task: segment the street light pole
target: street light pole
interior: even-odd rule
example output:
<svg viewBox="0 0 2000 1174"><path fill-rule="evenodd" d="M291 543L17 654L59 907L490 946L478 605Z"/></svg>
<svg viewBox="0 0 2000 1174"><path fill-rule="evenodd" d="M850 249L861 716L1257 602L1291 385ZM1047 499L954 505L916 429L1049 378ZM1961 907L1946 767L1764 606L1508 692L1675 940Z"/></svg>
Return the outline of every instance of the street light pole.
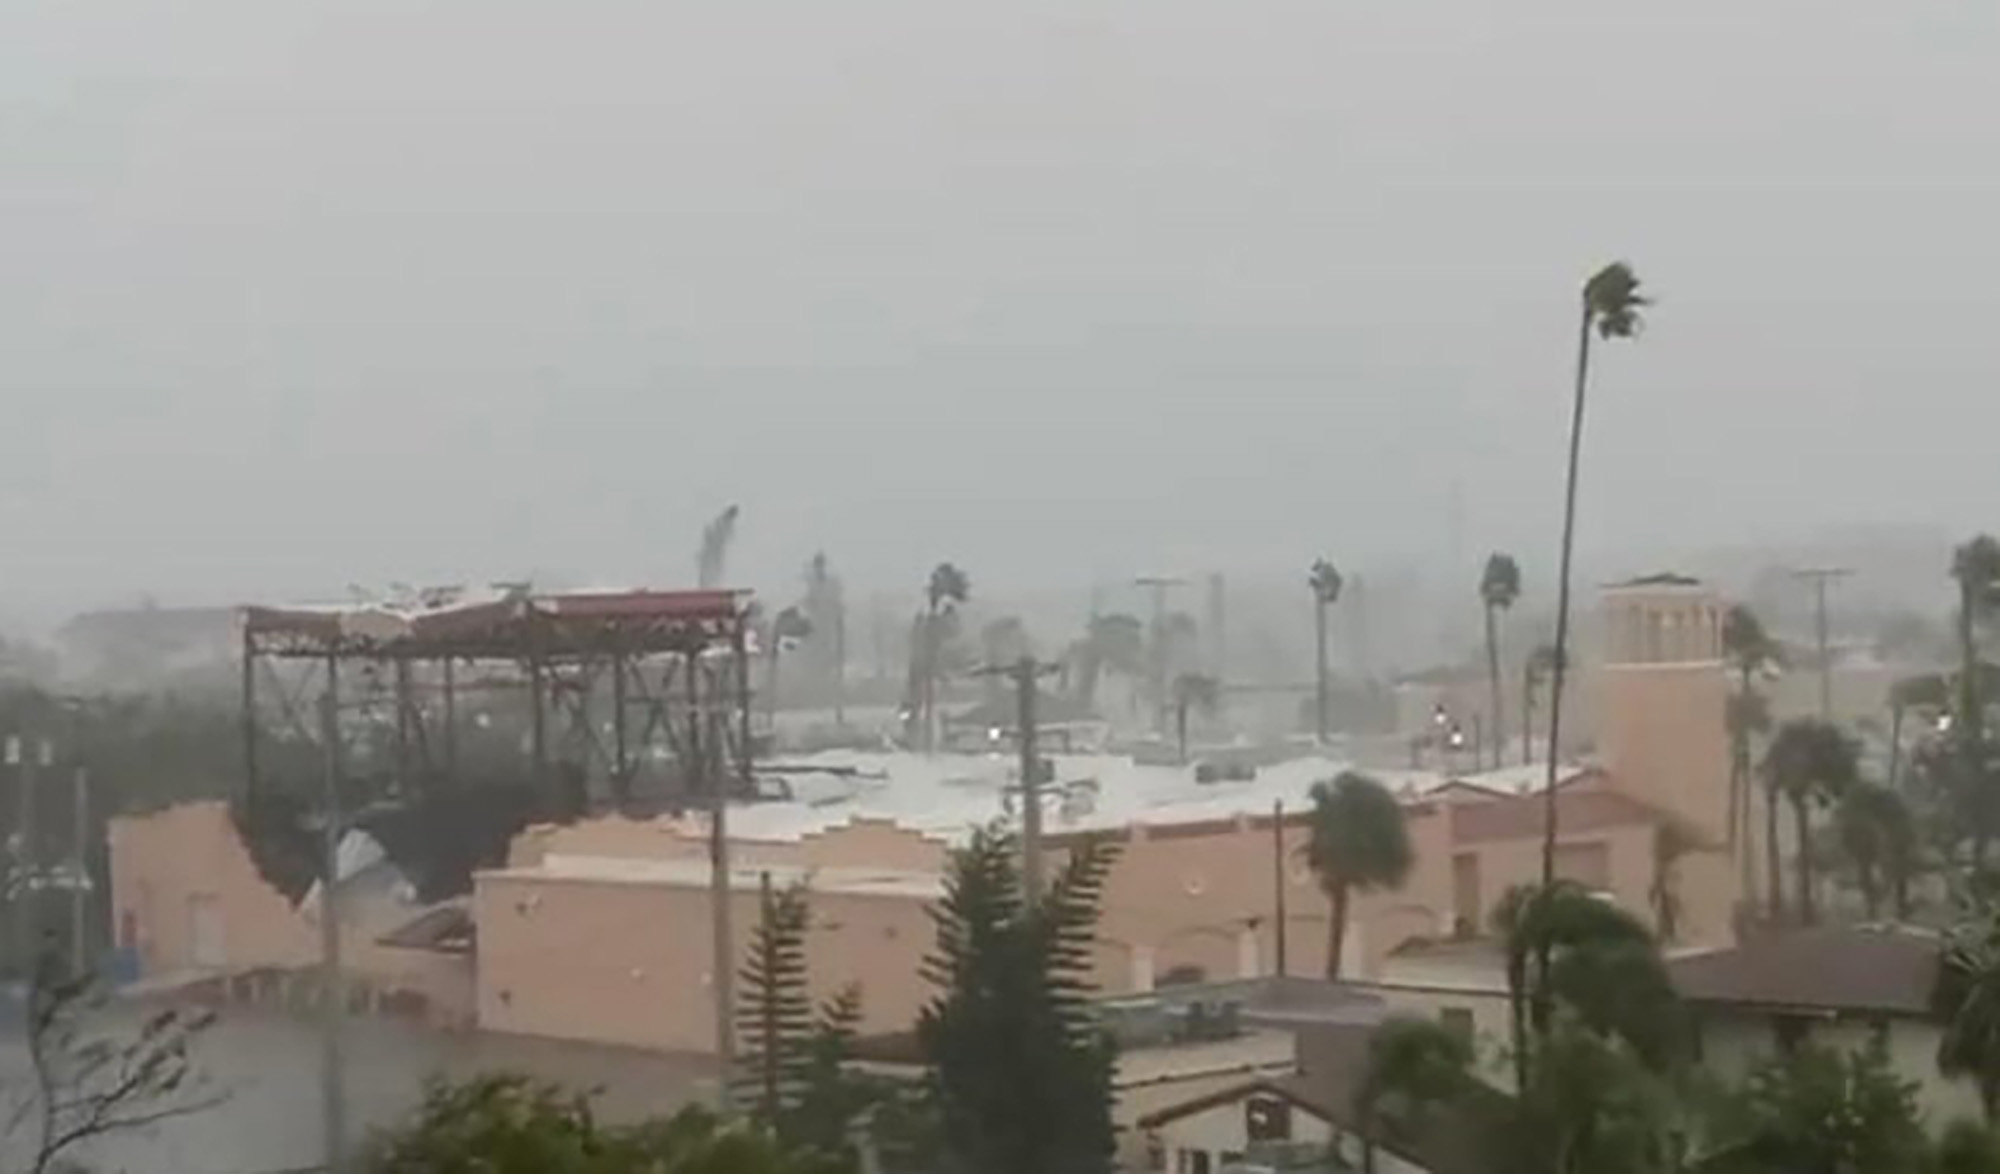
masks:
<svg viewBox="0 0 2000 1174"><path fill-rule="evenodd" d="M1030 903L1039 902L1045 874L1042 857L1042 821L1041 782L1035 707L1037 687L1036 664L1031 656L1022 656L1014 669L1018 699L1018 729L1023 797L1023 865L1026 890Z"/></svg>

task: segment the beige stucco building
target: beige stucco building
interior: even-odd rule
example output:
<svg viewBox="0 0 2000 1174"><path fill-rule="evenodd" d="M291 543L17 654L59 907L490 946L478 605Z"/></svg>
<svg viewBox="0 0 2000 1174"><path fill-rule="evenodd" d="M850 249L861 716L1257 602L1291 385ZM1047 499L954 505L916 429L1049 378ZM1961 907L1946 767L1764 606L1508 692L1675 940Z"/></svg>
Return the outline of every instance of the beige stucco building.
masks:
<svg viewBox="0 0 2000 1174"><path fill-rule="evenodd" d="M157 979L258 975L278 980L313 968L321 954L317 893L296 906L262 878L244 846L226 803L200 801L144 816L114 817L108 824L116 943L132 951L144 975ZM413 1006L439 1024L469 1024L473 1018L473 959L455 948L416 950L385 945L381 938L434 910L413 901L378 874L350 878L336 903L342 917L344 963L357 1001L390 1001Z"/></svg>
<svg viewBox="0 0 2000 1174"><path fill-rule="evenodd" d="M716 1048L713 991L715 961L710 930L710 872L706 861L550 856L535 867L484 872L477 877L474 919L479 928L478 1023L489 1030L571 1038L672 1051L711 1052ZM759 918L762 885L809 885L811 917L806 943L815 1003L853 985L862 994L862 1032L883 1033L907 1030L928 994L922 963L935 937L927 909L942 895L939 874L878 868L805 869L794 864L739 867L730 874L734 922L744 943Z"/></svg>
<svg viewBox="0 0 2000 1174"><path fill-rule="evenodd" d="M442 1019L472 1019L489 1029L702 1052L715 1046L707 843L701 819L612 817L524 831L504 867L479 873L460 919L476 927L476 953L389 947L381 939L427 911L384 891L347 903L349 960L359 982L420 993ZM1730 940L1741 860L1729 836L1720 603L1705 588L1677 579L1651 579L1612 589L1605 594L1603 664L1579 677L1598 717L1597 764L1564 766L1557 795L1557 870L1650 919L1670 892L1680 944L1720 945ZM1121 849L1105 889L1096 960L1098 985L1112 993L1277 973L1323 975L1328 951L1329 905L1304 861L1309 785L1340 767L1310 759L1263 769L1255 781L1198 786L1179 769L1079 757L1054 836L1057 848L1086 836L1110 836ZM906 1030L929 997L921 964L934 936L928 910L939 894L952 842L998 811L915 825L877 816L826 817L797 805L746 809L732 844L731 896L739 945L755 922L763 876L808 887L813 905L810 958L818 994L858 983L869 1030ZM317 953L316 921L262 882L238 840L223 804L197 804L112 825L114 896L122 939L135 947L148 973L300 967ZM1508 888L1539 879L1545 810L1538 767L1454 780L1418 773L1384 777L1403 799L1417 863L1401 888L1358 896L1344 944L1344 977L1375 981L1412 947L1479 937ZM923 761L939 803L981 787L1005 810L1006 781L986 777L1005 762L969 757ZM1162 779L1166 800L1140 803L1115 791Z"/></svg>

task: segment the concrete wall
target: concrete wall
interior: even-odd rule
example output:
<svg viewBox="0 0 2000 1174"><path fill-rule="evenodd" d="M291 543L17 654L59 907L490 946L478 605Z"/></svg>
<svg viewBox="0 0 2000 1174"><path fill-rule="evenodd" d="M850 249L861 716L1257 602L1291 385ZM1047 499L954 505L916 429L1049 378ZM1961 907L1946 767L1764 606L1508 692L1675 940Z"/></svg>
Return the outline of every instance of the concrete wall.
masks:
<svg viewBox="0 0 2000 1174"><path fill-rule="evenodd" d="M109 823L113 928L120 944L135 947L144 975L226 973L266 968L293 969L315 965L320 955L318 918L300 910L262 879L236 831L226 803L197 802L142 816L115 816ZM342 902L343 959L355 984L382 992L403 991L424 995L436 1019L453 1023L469 1021L473 1013L470 958L380 946L375 939L421 912L383 893Z"/></svg>
<svg viewBox="0 0 2000 1174"><path fill-rule="evenodd" d="M478 926L478 1020L481 1028L673 1051L712 1053L715 1049L710 902L706 888L640 882L531 877L496 872L477 877L474 911ZM815 1002L854 982L861 987L865 1033L909 1029L931 991L920 970L935 936L925 900L828 892L811 894L812 925L807 945ZM737 949L747 951L759 914L759 894L741 890L733 895Z"/></svg>
<svg viewBox="0 0 2000 1174"><path fill-rule="evenodd" d="M278 892L262 880L235 830L226 803L200 801L148 815L115 817L108 822L114 930L120 945L135 946L144 973L301 966L317 958L317 929Z"/></svg>

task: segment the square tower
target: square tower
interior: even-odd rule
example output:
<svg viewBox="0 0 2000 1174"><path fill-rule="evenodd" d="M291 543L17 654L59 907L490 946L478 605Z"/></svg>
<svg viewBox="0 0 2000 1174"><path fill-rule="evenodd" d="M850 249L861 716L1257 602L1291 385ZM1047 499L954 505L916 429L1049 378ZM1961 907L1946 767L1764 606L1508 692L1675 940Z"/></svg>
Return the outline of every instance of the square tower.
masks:
<svg viewBox="0 0 2000 1174"><path fill-rule="evenodd" d="M1597 707L1599 751L1615 788L1681 819L1701 839L1718 847L1728 840L1730 751L1725 714L1729 687L1723 657L1721 635L1725 609L1717 594L1696 579L1661 573L1606 587L1603 596L1604 627Z"/></svg>

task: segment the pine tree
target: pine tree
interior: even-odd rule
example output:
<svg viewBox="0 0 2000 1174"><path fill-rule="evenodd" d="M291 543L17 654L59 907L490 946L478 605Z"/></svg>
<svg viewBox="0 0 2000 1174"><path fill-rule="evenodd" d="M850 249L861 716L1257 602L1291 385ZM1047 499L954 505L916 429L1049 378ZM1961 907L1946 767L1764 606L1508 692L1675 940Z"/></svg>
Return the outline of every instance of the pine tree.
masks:
<svg viewBox="0 0 2000 1174"><path fill-rule="evenodd" d="M825 1154L851 1156L850 1128L853 1122L886 1092L878 1083L847 1071L862 1015L861 989L850 984L822 1003L807 1045L801 1072L801 1086L797 1104L781 1114L778 1127L781 1138L793 1146Z"/></svg>
<svg viewBox="0 0 2000 1174"><path fill-rule="evenodd" d="M1114 1150L1110 1086L1115 1054L1089 1008L1091 951L1097 910L1113 848L1098 841L1079 846L1043 899L1032 907L1025 898L1014 837L998 830L983 830L955 857L945 899L937 912L938 942L926 973L943 993L923 1014L919 1027L948 1152L968 1174L1099 1174L1110 1169Z"/></svg>
<svg viewBox="0 0 2000 1174"><path fill-rule="evenodd" d="M808 992L804 940L810 914L804 891L797 885L775 892L766 882L761 904L761 915L739 975L741 985L736 1024L742 1047L741 1069L735 1080L740 1101L751 1107L752 1117L768 1128L778 1130L783 1114L801 1098L812 1045L813 1010Z"/></svg>

